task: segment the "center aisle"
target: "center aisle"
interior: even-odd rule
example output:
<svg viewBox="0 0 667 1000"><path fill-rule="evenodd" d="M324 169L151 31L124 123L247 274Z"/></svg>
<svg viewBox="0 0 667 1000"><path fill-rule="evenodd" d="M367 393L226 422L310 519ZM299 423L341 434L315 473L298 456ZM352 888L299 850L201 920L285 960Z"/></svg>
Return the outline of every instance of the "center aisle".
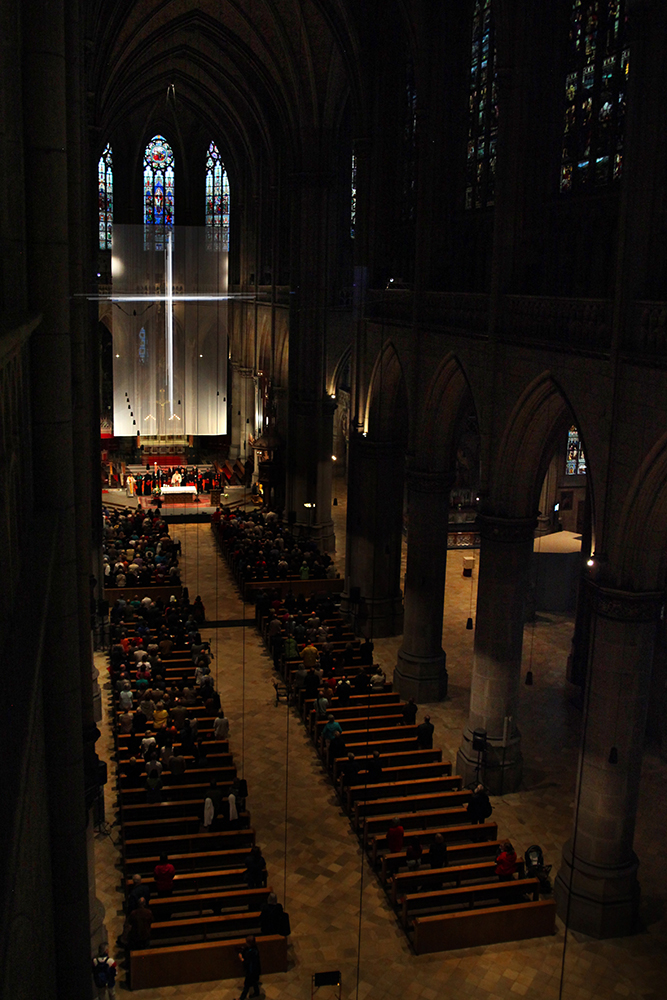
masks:
<svg viewBox="0 0 667 1000"><path fill-rule="evenodd" d="M268 997L309 995L311 973L333 968L343 971L344 996L356 986L361 872L362 856L356 839L294 711L275 702L270 659L254 626L254 607L245 605L246 627L217 627L201 631L215 653L212 668L230 726L230 743L239 773L248 780L248 806L277 896L290 914L292 931L289 953L290 971L286 974L262 977ZM209 525L195 524L181 528L183 578L189 582L194 576L195 557L199 572L198 587L209 620L217 605L218 618L244 618L244 606L238 598L225 562L219 557ZM362 978L375 987L385 978L389 988L391 960L404 963L410 955L378 883L366 864L364 874L362 937ZM237 995L221 991L210 996Z"/></svg>

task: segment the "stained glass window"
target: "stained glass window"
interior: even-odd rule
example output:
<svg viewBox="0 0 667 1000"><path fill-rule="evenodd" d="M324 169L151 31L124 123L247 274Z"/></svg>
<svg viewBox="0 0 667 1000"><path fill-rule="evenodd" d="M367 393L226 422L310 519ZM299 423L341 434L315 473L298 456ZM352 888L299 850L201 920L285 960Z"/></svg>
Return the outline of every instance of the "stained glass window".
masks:
<svg viewBox="0 0 667 1000"><path fill-rule="evenodd" d="M573 425L568 432L566 467L566 475L582 475L587 473L586 462L583 449L577 428Z"/></svg>
<svg viewBox="0 0 667 1000"><path fill-rule="evenodd" d="M560 190L566 192L604 185L619 178L622 171L625 109L629 64L625 0L573 0L570 21L568 67L565 83L565 108Z"/></svg>
<svg viewBox="0 0 667 1000"><path fill-rule="evenodd" d="M351 161L351 191L350 214L350 230L351 238L355 239L356 217L357 180L357 170L356 155L353 150Z"/></svg>
<svg viewBox="0 0 667 1000"><path fill-rule="evenodd" d="M476 0L473 19L469 98L469 129L467 155L465 209L480 208L493 205L495 200L496 151L498 119L498 95L494 30L491 8L491 0Z"/></svg>
<svg viewBox="0 0 667 1000"><path fill-rule="evenodd" d="M110 145L107 143L99 160L98 167L98 206L99 248L103 250L110 250L112 246L113 210L113 184L112 151Z"/></svg>
<svg viewBox="0 0 667 1000"><path fill-rule="evenodd" d="M174 227L174 156L171 147L161 135L155 135L146 148L144 158L144 241L145 249L165 250L165 229Z"/></svg>
<svg viewBox="0 0 667 1000"><path fill-rule="evenodd" d="M230 214L230 197L228 177L218 149L215 143L211 142L207 153L206 164L206 217L207 247L212 250L229 252Z"/></svg>
<svg viewBox="0 0 667 1000"><path fill-rule="evenodd" d="M414 66L411 56L408 54L406 61L404 134L404 186L402 206L402 216L404 222L414 222L416 203L416 189L417 125L417 94L415 81Z"/></svg>

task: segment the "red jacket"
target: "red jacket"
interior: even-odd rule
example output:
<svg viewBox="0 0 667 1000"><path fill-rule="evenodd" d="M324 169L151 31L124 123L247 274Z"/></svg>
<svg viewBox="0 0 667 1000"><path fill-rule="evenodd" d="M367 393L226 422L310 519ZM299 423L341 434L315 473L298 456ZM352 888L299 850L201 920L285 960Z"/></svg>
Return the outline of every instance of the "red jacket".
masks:
<svg viewBox="0 0 667 1000"><path fill-rule="evenodd" d="M404 829L401 825L394 827L390 827L387 833L387 843L390 853L396 853L401 851L403 846L404 833Z"/></svg>
<svg viewBox="0 0 667 1000"><path fill-rule="evenodd" d="M496 873L498 875L511 875L515 873L516 867L517 856L515 852L507 852L503 851L497 856Z"/></svg>

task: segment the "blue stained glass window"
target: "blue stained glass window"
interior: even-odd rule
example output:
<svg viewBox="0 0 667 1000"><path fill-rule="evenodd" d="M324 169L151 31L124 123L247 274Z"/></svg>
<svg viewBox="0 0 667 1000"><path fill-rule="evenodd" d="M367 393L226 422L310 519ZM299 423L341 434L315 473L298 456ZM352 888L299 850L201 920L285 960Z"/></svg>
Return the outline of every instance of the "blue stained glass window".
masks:
<svg viewBox="0 0 667 1000"><path fill-rule="evenodd" d="M146 147L144 158L144 249L165 250L165 229L174 227L174 157L172 149L163 136L156 135Z"/></svg>
<svg viewBox="0 0 667 1000"><path fill-rule="evenodd" d="M107 142L98 163L98 214L99 248L103 250L111 250L112 246L113 212L113 180L112 151L110 146Z"/></svg>
<svg viewBox="0 0 667 1000"><path fill-rule="evenodd" d="M206 158L206 217L207 249L229 252L230 216L230 196L228 176L223 164L219 151L215 143L211 141Z"/></svg>
<svg viewBox="0 0 667 1000"><path fill-rule="evenodd" d="M490 0L476 0L473 18L469 99L469 130L467 158L465 206L469 210L494 205L495 194L496 151L498 118L498 96L494 31Z"/></svg>
<svg viewBox="0 0 667 1000"><path fill-rule="evenodd" d="M581 475L586 474L587 468L583 449L577 428L573 425L568 432L566 464L566 475Z"/></svg>
<svg viewBox="0 0 667 1000"><path fill-rule="evenodd" d="M629 51L626 44L627 24L624 0L573 0L570 18L568 69L565 84L565 109L560 184L561 192L581 190L589 186L600 187L620 178L622 170L625 104L629 64Z"/></svg>

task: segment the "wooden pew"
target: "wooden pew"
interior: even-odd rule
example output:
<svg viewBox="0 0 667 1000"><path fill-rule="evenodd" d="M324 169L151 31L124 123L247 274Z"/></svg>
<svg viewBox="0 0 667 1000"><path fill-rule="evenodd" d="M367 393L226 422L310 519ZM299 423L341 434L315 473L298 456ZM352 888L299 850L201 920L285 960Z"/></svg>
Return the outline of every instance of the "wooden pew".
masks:
<svg viewBox="0 0 667 1000"><path fill-rule="evenodd" d="M448 769L447 773L451 773L451 762L442 760L442 751L439 747L429 750L412 749L401 751L380 752L380 760L383 767L389 773L393 767L401 767L405 765L435 762L441 762L443 766ZM333 763L334 780L338 780L340 776L340 769L347 757L339 757ZM372 759L372 754L363 753L359 754L355 753L355 759L361 768Z"/></svg>
<svg viewBox="0 0 667 1000"><path fill-rule="evenodd" d="M333 706L327 709L327 714L332 714L344 729L349 721L364 717L368 720L381 720L388 717L399 721L394 724L399 724L402 717L400 702L393 702L386 704L379 704L369 703L368 699L361 696L360 702L350 707L339 707ZM315 732L319 733L327 720L317 717L316 711L311 709L307 715L307 729L312 738Z"/></svg>
<svg viewBox="0 0 667 1000"><path fill-rule="evenodd" d="M170 771L164 770L162 776L164 784L161 793L162 803L195 799L199 802L203 802L210 787L209 782L183 784L177 783L169 784ZM121 789L120 802L122 807L144 804L146 800L146 789L142 787ZM226 779L216 778L218 788L224 796L228 795L233 783L233 777L228 775Z"/></svg>
<svg viewBox="0 0 667 1000"><path fill-rule="evenodd" d="M466 813L466 821L460 825L432 825L419 831L422 844L430 844L437 833L441 834L449 849L450 844L458 842L482 842L497 839L498 830L496 822L489 822L482 824L469 824ZM386 854L387 842L385 832L375 834L370 844L370 859L374 868Z"/></svg>
<svg viewBox="0 0 667 1000"><path fill-rule="evenodd" d="M341 770L339 779L336 783L337 789L345 801L346 808L349 812L355 799L362 797L384 797L391 794L391 789L403 783L407 785L413 785L415 780L429 778L445 777L449 778L451 783L448 787L455 789L461 787L462 780L461 776L452 776L450 762L429 762L429 763L384 769L379 781L368 781L367 776L368 772L360 770L358 780L352 785L343 784L344 775Z"/></svg>
<svg viewBox="0 0 667 1000"><path fill-rule="evenodd" d="M246 858L254 841L254 830L243 830L243 834L249 834L247 842L234 847L183 853L169 853L170 860L176 868L178 875L185 872L196 873L203 873L213 870L239 865L244 866ZM124 861L125 875L140 874L144 876L152 877L154 869L160 860L159 854L150 854L144 856L126 857Z"/></svg>
<svg viewBox="0 0 667 1000"><path fill-rule="evenodd" d="M501 847L502 841L492 839L492 840L458 844L447 844L447 852L448 864L459 864L465 861L488 859L495 859ZM383 854L380 860L380 879L383 884L398 871L404 870L407 862L407 851ZM426 851L422 867L429 871ZM427 838L419 837L423 847Z"/></svg>
<svg viewBox="0 0 667 1000"><path fill-rule="evenodd" d="M540 883L538 879L530 878L504 882L498 881L470 886L460 886L456 888L414 893L404 896L401 902L401 921L407 931L410 921L410 914L417 910L435 910L455 906L471 909L481 902L489 905L489 900L498 900L500 906L523 901L520 897L531 896L534 902L539 900Z"/></svg>
<svg viewBox="0 0 667 1000"><path fill-rule="evenodd" d="M462 826L468 818L466 807L449 807L410 813L398 813L405 831L410 832L426 830L430 827L442 827L449 823ZM394 812L388 814L366 817L363 824L363 845L367 847L373 835L380 833L385 834L390 822L398 814Z"/></svg>
<svg viewBox="0 0 667 1000"><path fill-rule="evenodd" d="M555 933L555 900L541 900L517 904L414 918L414 945L416 955L436 952L551 935Z"/></svg>
<svg viewBox="0 0 667 1000"><path fill-rule="evenodd" d="M354 804L353 824L358 830L367 817L379 815L414 813L419 814L428 810L466 805L470 799L471 793L469 789L462 789L453 791L438 791L424 790L423 794L418 791L413 795L387 798L357 800ZM426 790L432 784L432 779L424 779L413 784L419 788L422 784Z"/></svg>
<svg viewBox="0 0 667 1000"><path fill-rule="evenodd" d="M206 890L229 888L239 885L244 882L245 864L247 853L243 854L239 853L239 857L236 865L221 869L214 869L206 871L195 871L188 873L175 874L172 885L174 894L187 894L202 892ZM155 879L153 875L142 877L142 883L155 897ZM134 884L131 878L125 880L125 888L128 893ZM263 884L266 884L266 870L263 879Z"/></svg>
<svg viewBox="0 0 667 1000"><path fill-rule="evenodd" d="M204 911L213 911L214 915L219 915L224 911L237 910L259 911L272 891L271 887L251 888L246 887L228 890L223 889L182 895L160 896L150 899L150 908L156 922L178 920L178 915L187 913L203 915Z"/></svg>
<svg viewBox="0 0 667 1000"><path fill-rule="evenodd" d="M377 717L370 715L351 717L340 721L346 743L350 734L358 732L390 731L394 736L399 728L399 736L403 730L410 730L417 727L399 726L402 719L401 713ZM315 724L315 729L312 737L315 742L319 742L322 730L327 723L326 719L318 719Z"/></svg>
<svg viewBox="0 0 667 1000"><path fill-rule="evenodd" d="M463 779L460 775L432 774L422 777L410 777L405 780L400 780L366 784L359 783L345 787L348 810L357 815L356 808L358 803L361 807L364 802L382 799L390 800L405 796L411 798L415 795L441 791L460 791ZM442 768L442 764L428 766Z"/></svg>
<svg viewBox="0 0 667 1000"><path fill-rule="evenodd" d="M170 854L186 854L198 852L205 848L216 850L237 847L242 844L255 844L255 831L251 827L246 829L214 831L205 833L175 834L160 836L159 841L160 849ZM124 857L127 863L128 858L145 856L149 851L152 855L155 851L156 842L154 837L125 837L123 845Z"/></svg>
<svg viewBox="0 0 667 1000"><path fill-rule="evenodd" d="M131 985L133 990L155 989L165 986L243 977L243 969L237 955L245 943L245 936L234 939L132 951L130 957L132 974ZM287 971L287 939L277 935L257 937L263 974Z"/></svg>
<svg viewBox="0 0 667 1000"><path fill-rule="evenodd" d="M495 877L496 861L495 859L479 862L470 862L462 865L450 866L437 869L425 868L413 869L407 872L397 873L388 884L389 892L392 905L396 907L403 895L418 891L419 887L423 886L423 891L427 891L429 887L434 890L439 889L443 883L453 883L458 887L463 882L476 879L488 881Z"/></svg>

